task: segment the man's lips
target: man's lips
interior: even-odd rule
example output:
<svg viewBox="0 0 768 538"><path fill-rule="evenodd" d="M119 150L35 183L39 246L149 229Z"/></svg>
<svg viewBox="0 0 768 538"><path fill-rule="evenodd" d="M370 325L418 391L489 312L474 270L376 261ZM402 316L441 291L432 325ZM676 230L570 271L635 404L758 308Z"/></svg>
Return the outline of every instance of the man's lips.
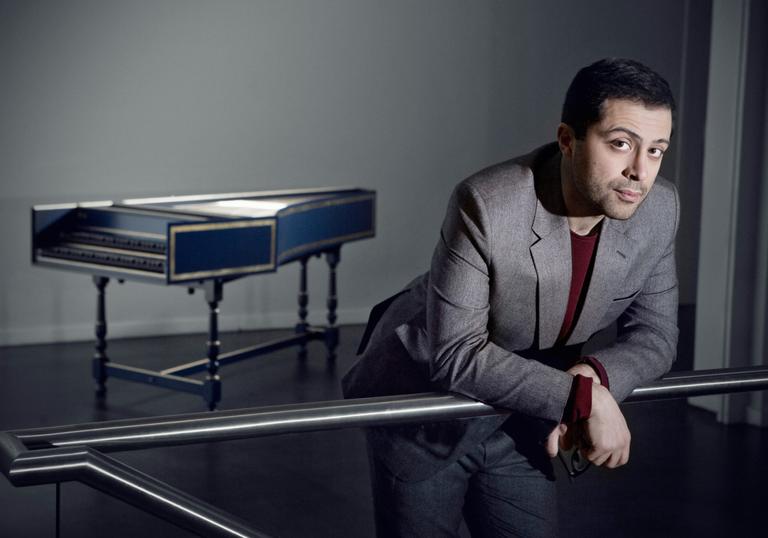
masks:
<svg viewBox="0 0 768 538"><path fill-rule="evenodd" d="M642 191L637 191L630 189L613 189L618 193L619 198L627 202L635 202L639 200L642 196Z"/></svg>

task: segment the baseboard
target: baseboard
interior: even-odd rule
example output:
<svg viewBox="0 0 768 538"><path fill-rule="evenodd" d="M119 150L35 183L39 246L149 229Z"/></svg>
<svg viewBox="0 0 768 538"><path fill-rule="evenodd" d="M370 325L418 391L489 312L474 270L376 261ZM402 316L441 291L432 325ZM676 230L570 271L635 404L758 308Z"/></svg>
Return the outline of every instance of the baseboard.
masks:
<svg viewBox="0 0 768 538"><path fill-rule="evenodd" d="M162 336L176 334L203 333L207 331L208 321L206 315L186 318L128 320L108 322L108 339L121 338ZM85 341L94 339L94 325L89 323L74 323L63 325L0 329L0 346L6 346ZM291 328L296 324L297 317L295 312L271 312L255 314L222 314L220 317L219 330L226 331ZM338 324L360 324L366 322L369 312L368 308L338 309ZM308 321L319 325L325 323L324 314L318 313L317 317L310 314Z"/></svg>

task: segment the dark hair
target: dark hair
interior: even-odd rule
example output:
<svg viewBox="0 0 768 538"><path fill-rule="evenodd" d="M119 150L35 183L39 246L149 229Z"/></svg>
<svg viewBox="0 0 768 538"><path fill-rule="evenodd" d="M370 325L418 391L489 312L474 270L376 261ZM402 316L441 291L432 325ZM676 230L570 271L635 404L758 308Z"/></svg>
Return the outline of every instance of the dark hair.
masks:
<svg viewBox="0 0 768 538"><path fill-rule="evenodd" d="M602 114L602 104L608 99L626 99L642 103L647 106L668 108L672 113L675 109L675 102L668 84L665 79L645 65L634 60L617 58L605 58L581 69L576 75L568 88L563 106L561 121L573 129L578 139L583 139L589 126L600 121Z"/></svg>

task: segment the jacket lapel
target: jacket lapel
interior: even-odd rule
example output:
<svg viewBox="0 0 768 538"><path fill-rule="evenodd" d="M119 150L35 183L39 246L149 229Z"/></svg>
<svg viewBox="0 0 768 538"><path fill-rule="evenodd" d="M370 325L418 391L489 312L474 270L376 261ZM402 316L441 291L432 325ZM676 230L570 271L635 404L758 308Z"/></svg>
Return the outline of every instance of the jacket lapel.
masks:
<svg viewBox="0 0 768 538"><path fill-rule="evenodd" d="M530 249L538 280L537 298L538 332L538 349L553 347L558 336L566 310L571 277L571 248L567 218L548 212L538 200L532 229L535 235L535 239Z"/></svg>
<svg viewBox="0 0 768 538"><path fill-rule="evenodd" d="M584 303L575 327L567 341L568 345L585 341L594 333L603 328L598 325L615 297L617 291L625 279L629 269L631 260L635 258L635 251L632 243L626 235L626 222L605 218L603 222L590 282L585 283L588 287Z"/></svg>

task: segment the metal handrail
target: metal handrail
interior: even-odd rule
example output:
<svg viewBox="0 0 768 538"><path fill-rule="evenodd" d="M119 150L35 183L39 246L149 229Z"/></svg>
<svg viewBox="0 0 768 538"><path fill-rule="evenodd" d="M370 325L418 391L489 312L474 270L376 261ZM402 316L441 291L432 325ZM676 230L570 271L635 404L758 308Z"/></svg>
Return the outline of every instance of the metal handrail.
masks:
<svg viewBox="0 0 768 538"><path fill-rule="evenodd" d="M67 481L78 481L197 534L208 537L246 538L250 537L269 538L232 515L198 499L89 447L79 446L19 452L4 471L9 480L16 486L25 486L57 483Z"/></svg>
<svg viewBox="0 0 768 538"><path fill-rule="evenodd" d="M237 439L281 434L357 427L378 426L418 422L429 422L510 413L459 395L442 393L418 394L307 403L179 415L89 423L77 425L14 431L10 432L31 449L85 445L105 451L123 450ZM636 402L732 392L768 389L768 366L676 373L634 390L625 402Z"/></svg>
<svg viewBox="0 0 768 538"><path fill-rule="evenodd" d="M105 422L0 433L0 471L15 485L20 486L78 480L202 536L245 537L268 537L228 514L103 454L94 447L107 451L143 448L342 428L426 422L510 413L458 395L435 393L299 404ZM712 370L673 374L634 391L625 401L633 402L768 389L768 366L736 369Z"/></svg>

